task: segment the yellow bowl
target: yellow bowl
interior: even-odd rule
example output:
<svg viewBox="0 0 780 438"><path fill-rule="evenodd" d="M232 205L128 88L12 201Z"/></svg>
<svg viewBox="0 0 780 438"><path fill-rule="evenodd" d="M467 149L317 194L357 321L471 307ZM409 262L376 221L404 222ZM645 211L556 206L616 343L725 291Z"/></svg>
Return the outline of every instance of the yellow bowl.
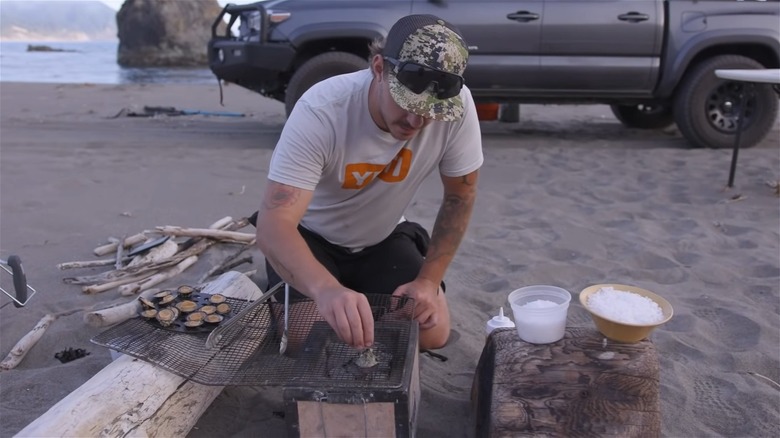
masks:
<svg viewBox="0 0 780 438"><path fill-rule="evenodd" d="M620 284L598 284L586 288L580 292L579 297L580 302L585 309L589 312L598 330L606 337L614 341L626 343L636 343L648 337L652 330L670 320L673 315L673 309L670 303L662 297L652 292L638 287ZM640 325L618 322L605 317L593 311L588 305L588 300L591 295L597 292L604 287L611 287L616 290L630 292L649 298L659 305L663 314L663 318L660 322L649 325Z"/></svg>

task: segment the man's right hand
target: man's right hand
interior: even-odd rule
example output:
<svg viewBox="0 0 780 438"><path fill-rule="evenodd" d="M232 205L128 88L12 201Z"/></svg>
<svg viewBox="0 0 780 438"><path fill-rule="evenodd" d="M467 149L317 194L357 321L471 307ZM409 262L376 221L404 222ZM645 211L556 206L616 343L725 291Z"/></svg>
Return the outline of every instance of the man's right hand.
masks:
<svg viewBox="0 0 780 438"><path fill-rule="evenodd" d="M366 296L346 288L320 291L315 301L321 315L335 331L341 340L355 348L368 348L374 343L374 321L370 305Z"/></svg>

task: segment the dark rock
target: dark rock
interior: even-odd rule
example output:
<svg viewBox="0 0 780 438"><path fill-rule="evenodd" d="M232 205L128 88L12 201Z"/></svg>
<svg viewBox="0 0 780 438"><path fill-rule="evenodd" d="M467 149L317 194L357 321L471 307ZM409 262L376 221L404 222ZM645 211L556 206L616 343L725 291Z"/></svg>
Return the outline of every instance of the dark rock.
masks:
<svg viewBox="0 0 780 438"><path fill-rule="evenodd" d="M126 0L116 15L119 41L117 61L119 65L129 67L162 67L185 66L207 66L207 44L211 34L211 25L222 10L216 0Z"/></svg>
<svg viewBox="0 0 780 438"><path fill-rule="evenodd" d="M47 45L36 45L28 44L27 48L27 52L76 52L75 50L55 48Z"/></svg>
<svg viewBox="0 0 780 438"><path fill-rule="evenodd" d="M55 354L55 358L59 360L61 363L65 363L90 355L90 353L84 349L78 348L68 348Z"/></svg>

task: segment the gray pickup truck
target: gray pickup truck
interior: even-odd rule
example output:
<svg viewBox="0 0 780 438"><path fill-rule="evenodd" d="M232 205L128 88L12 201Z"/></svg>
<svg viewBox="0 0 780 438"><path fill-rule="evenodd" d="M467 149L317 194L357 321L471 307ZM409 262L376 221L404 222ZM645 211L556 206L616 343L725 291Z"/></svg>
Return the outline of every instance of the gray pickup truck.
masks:
<svg viewBox="0 0 780 438"><path fill-rule="evenodd" d="M288 115L298 98L313 84L328 77L367 67L369 41L384 36L398 17L413 13L431 13L458 25L471 51L465 79L477 102L516 103L608 103L616 117L627 127L650 129L662 128L675 123L692 146L720 148L732 146L738 111L743 109L742 146L749 147L761 141L773 126L778 114L778 89L762 84L752 98L745 98L743 84L716 78L715 69L747 69L780 68L780 1L698 0L269 0L246 5L227 5L214 22L208 48L210 68L219 79L236 84L285 103Z"/></svg>

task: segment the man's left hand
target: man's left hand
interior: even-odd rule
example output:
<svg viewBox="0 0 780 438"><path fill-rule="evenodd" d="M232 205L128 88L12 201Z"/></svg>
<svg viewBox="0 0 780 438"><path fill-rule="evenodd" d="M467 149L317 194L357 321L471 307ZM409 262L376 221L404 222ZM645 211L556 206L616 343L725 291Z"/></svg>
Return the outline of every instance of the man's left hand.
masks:
<svg viewBox="0 0 780 438"><path fill-rule="evenodd" d="M411 282L401 285L393 292L393 296L400 297L404 296L414 299L415 305L415 310L414 319L419 322L421 331L435 327L439 321L437 297L439 290L439 285L427 279L417 279Z"/></svg>

